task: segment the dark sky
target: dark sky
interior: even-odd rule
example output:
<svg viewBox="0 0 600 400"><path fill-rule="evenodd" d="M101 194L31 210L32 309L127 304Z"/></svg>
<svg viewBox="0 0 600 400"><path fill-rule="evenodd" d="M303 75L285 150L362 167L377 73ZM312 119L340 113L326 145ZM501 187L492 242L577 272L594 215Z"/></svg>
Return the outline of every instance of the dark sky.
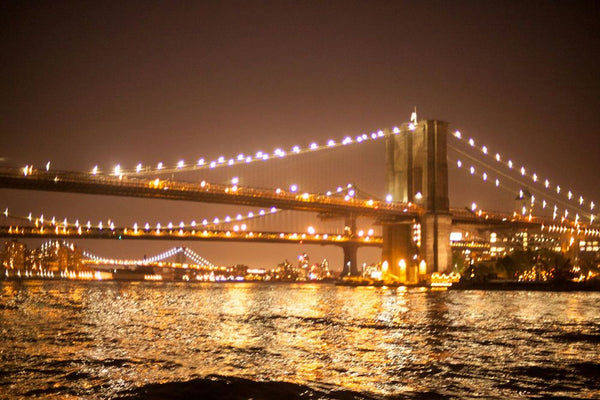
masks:
<svg viewBox="0 0 600 400"><path fill-rule="evenodd" d="M569 189L600 204L600 56L600 5L596 2L412 1L176 2L3 2L0 6L0 134L2 165L44 165L49 159L53 168L87 170L97 164L109 168L118 163L131 167L140 163L170 162L283 148L395 126L407 121L414 106L418 106L419 118L441 119L492 149L508 156ZM132 218L154 222L224 214L217 206L0 190L2 205L16 212L53 215L94 220L107 217L130 224ZM196 243L187 245L214 262L272 266L303 251L341 263L341 250L325 247ZM90 241L80 244L103 255L141 256L169 248L173 243L106 243ZM356 164L364 163L357 174L347 178L378 191L371 181L384 178L376 165L383 153L381 147L351 154ZM452 205L463 206L470 198L497 210L493 194L487 197L459 183L451 188ZM361 252L361 261L378 261L377 251Z"/></svg>

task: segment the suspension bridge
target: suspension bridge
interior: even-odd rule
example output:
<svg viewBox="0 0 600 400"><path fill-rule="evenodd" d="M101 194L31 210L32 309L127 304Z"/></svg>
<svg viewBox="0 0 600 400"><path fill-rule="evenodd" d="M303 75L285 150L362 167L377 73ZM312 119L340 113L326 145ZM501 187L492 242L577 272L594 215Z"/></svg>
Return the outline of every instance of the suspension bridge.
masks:
<svg viewBox="0 0 600 400"><path fill-rule="evenodd" d="M575 251L580 243L597 243L600 233L594 202L531 171L470 138L466 138L458 131L450 132L447 122L433 120L419 121L415 119L401 126L318 144L314 142L305 147L294 146L288 151L278 148L271 153L261 151L187 163L182 160L173 165L159 163L153 166L139 164L132 168L117 166L109 170L95 166L88 171L63 171L30 165L0 168L0 188L33 190L221 204L261 208L255 212L179 223L135 224L131 226L119 226L109 219L93 224L72 217L60 219L14 213L6 207L0 236L13 238L112 239L184 240L315 244L341 246L344 256L343 275L358 275L357 248L365 246L382 247L381 260L401 282L416 282L434 273L452 269L452 248L496 248L518 241L520 246L547 246L564 251ZM243 174L225 183L194 178L190 179L178 178L235 167L240 173L273 160L297 159L308 155L360 147L371 142L383 142L385 147L385 193L382 197L373 196L353 184L340 185L325 191L303 191L295 184L288 187L271 187L242 184ZM450 207L448 168L464 173L463 177L496 190L514 194L518 209L510 204L511 211L495 212L479 208L476 203L460 208ZM290 212L306 214L311 224L305 231L267 230L253 228L257 221ZM340 224L341 228L328 231L314 228L321 222ZM358 229L358 218L371 220L376 229Z"/></svg>

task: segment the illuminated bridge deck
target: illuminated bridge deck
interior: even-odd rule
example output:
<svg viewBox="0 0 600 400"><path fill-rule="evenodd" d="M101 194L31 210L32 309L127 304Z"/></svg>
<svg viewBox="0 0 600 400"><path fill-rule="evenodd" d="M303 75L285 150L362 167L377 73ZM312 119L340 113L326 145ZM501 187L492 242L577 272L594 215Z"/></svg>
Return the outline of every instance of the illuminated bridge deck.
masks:
<svg viewBox="0 0 600 400"><path fill-rule="evenodd" d="M29 239L100 239L123 240L161 240L249 242L309 244L322 245L335 245L342 246L346 244L355 244L360 246L381 247L383 242L381 237L351 237L344 235L323 233L319 234L313 234L289 232L257 232L210 230L189 230L185 229L161 230L136 230L128 228L116 227L112 229L87 228L83 227L79 229L65 228L59 226L39 228L28 226L21 227L13 226L0 226L0 237L7 237Z"/></svg>

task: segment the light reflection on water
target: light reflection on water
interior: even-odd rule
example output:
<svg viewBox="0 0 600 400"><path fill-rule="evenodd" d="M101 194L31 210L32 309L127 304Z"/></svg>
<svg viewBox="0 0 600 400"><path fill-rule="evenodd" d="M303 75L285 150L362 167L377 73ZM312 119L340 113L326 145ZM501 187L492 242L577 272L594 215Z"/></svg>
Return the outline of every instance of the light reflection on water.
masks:
<svg viewBox="0 0 600 400"><path fill-rule="evenodd" d="M315 387L329 385L377 395L430 393L467 398L508 398L533 396L563 396L600 397L600 293L493 292L473 291L430 291L364 287L354 288L315 284L203 284L29 281L0 283L0 398L26 398L36 395L42 398L107 398L122 390L154 382L178 381L214 374L299 383Z"/></svg>

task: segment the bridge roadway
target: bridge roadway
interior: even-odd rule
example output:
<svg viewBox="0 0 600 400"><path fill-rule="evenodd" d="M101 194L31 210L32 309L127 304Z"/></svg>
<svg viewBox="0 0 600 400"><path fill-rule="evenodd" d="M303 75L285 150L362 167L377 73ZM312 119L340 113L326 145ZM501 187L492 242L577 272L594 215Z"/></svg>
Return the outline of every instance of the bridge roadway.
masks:
<svg viewBox="0 0 600 400"><path fill-rule="evenodd" d="M131 176L118 177L80 172L35 170L25 175L23 169L11 168L0 168L0 188L63 192L148 198L190 201L262 207L314 212L328 214L366 216L398 220L411 220L420 214L421 208L416 205L351 198L347 199L322 194L294 193L278 189L264 189L200 182L189 182L154 179L142 179Z"/></svg>
<svg viewBox="0 0 600 400"><path fill-rule="evenodd" d="M168 229L160 230L158 234L156 229L149 230L118 227L113 229L92 227L91 228L83 227L78 228L57 226L40 228L32 226L14 226L0 226L0 237L8 237L15 239L90 239L135 240L169 240L192 241L220 241L281 243L296 244L334 245L343 246L349 244L372 247L381 247L383 242L381 237L351 237L346 235L332 234L317 234L278 232L259 232L212 230Z"/></svg>
<svg viewBox="0 0 600 400"><path fill-rule="evenodd" d="M261 207L314 212L335 216L372 217L383 223L410 222L417 220L423 213L423 208L418 205L395 202L386 202L370 199L346 198L310 193L295 193L279 189L263 189L210 183L138 178L134 176L123 176L95 175L86 172L33 170L25 174L24 169L8 167L0 167L0 188L91 194L215 203ZM465 209L451 208L450 212L454 225L474 225L508 229L535 228L556 223L549 219L494 212L475 212Z"/></svg>

